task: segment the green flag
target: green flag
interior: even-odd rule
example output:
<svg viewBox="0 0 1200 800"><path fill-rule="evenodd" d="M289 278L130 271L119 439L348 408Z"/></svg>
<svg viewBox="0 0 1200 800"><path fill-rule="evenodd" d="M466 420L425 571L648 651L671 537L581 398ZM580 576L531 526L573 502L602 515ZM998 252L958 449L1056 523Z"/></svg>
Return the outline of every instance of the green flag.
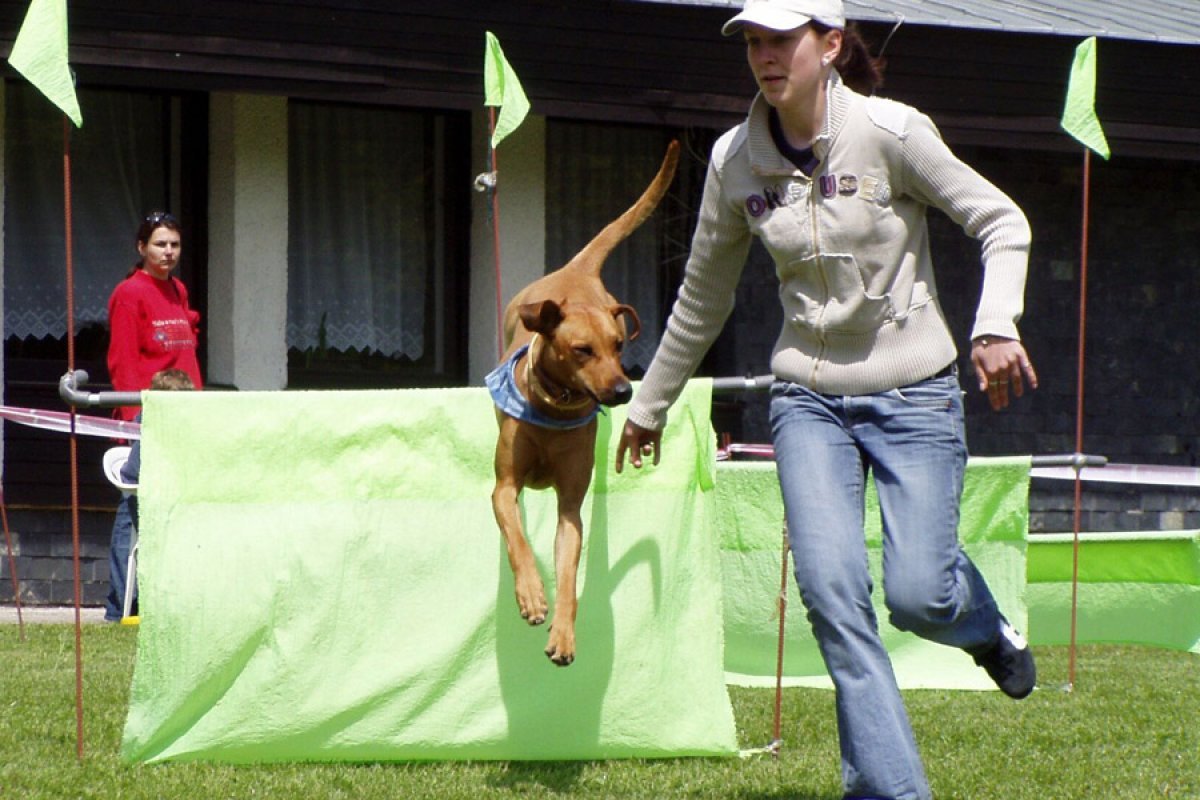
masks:
<svg viewBox="0 0 1200 800"><path fill-rule="evenodd" d="M1063 129L1080 142L1107 160L1111 156L1108 143L1094 109L1096 81L1096 37L1089 37L1078 45L1071 71L1065 107L1061 123Z"/></svg>
<svg viewBox="0 0 1200 800"><path fill-rule="evenodd" d="M74 88L74 84L68 62L67 13L66 0L32 0L9 56L9 63L70 118L78 128L82 126L82 116Z"/></svg>
<svg viewBox="0 0 1200 800"><path fill-rule="evenodd" d="M491 145L494 149L502 140L519 126L529 111L530 105L517 76L505 57L497 37L489 31L486 34L486 45L484 69L485 95L485 105L502 107L492 135Z"/></svg>

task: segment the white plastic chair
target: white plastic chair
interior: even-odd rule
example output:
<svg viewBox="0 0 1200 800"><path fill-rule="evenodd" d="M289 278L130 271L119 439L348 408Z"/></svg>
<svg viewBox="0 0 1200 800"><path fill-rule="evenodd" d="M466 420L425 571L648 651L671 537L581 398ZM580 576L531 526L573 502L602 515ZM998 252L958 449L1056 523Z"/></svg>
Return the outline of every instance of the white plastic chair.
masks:
<svg viewBox="0 0 1200 800"><path fill-rule="evenodd" d="M125 495L137 495L137 484L126 483L121 475L121 471L128 459L131 451L131 446L114 446L104 453L102 461L105 477ZM131 532L122 615L123 619L129 619L136 585L136 565L138 538L136 520L132 520Z"/></svg>

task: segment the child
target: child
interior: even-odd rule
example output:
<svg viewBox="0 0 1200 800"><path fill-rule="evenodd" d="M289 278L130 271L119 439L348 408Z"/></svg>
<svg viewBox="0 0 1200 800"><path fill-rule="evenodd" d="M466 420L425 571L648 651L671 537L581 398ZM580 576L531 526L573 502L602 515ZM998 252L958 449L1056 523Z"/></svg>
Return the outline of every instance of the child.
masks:
<svg viewBox="0 0 1200 800"><path fill-rule="evenodd" d="M107 598L106 621L114 622L121 620L124 609L124 584L132 577L126 574L131 543L129 536L117 536L117 527L122 524L121 516L125 515L128 528L132 530L132 521L137 519L136 494L122 495L114 526L114 533L110 547L110 590ZM150 390L192 390L196 387L186 371L176 368L168 368L157 372L151 378ZM121 479L124 483L136 486L139 482L140 462L140 440L134 440L128 457L120 472ZM130 614L136 616L137 601L135 592ZM140 411L135 418L140 423L141 417Z"/></svg>

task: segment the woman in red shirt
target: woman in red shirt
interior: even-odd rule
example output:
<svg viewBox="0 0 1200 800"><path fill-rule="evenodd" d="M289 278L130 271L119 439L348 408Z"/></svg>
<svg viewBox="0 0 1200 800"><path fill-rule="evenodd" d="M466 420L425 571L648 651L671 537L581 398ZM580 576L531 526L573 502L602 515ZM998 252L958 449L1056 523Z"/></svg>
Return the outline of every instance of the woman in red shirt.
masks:
<svg viewBox="0 0 1200 800"><path fill-rule="evenodd" d="M165 369L180 369L188 375L197 390L202 384L196 353L199 313L189 307L187 290L182 282L171 274L177 265L181 247L180 225L175 216L156 211L144 219L135 236L140 260L113 292L108 305L110 339L107 360L111 383L115 391L136 392L150 388L153 376ZM105 616L106 621L119 621L123 615L127 565L136 509L136 496L122 496L115 518L110 549L110 583ZM133 420L141 413L139 406L118 407L116 414L120 419Z"/></svg>
<svg viewBox="0 0 1200 800"><path fill-rule="evenodd" d="M178 264L181 247L180 225L174 216L156 211L147 217L138 229L136 243L141 259L113 292L108 305L110 340L107 361L113 390L122 392L141 391L149 388L152 376L163 369L178 368L187 373L198 390L202 385L196 353L199 313L189 308L187 291L181 280L170 274ZM117 410L122 418L132 420L140 410L136 407L123 407Z"/></svg>

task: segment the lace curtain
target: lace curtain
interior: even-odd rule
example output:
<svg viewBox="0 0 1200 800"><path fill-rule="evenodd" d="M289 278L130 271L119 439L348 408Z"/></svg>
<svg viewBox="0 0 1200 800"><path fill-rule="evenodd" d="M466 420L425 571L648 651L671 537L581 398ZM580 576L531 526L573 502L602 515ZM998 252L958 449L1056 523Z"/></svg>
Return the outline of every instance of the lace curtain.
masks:
<svg viewBox="0 0 1200 800"><path fill-rule="evenodd" d="M155 95L82 89L78 94L85 126L70 129L74 292L77 330L92 324L107 324L107 300L115 286L138 259L134 238L140 218L150 209L163 206L166 193L166 97ZM22 80L6 84L4 252L4 337L62 338L66 333L65 245L62 114L37 91Z"/></svg>
<svg viewBox="0 0 1200 800"><path fill-rule="evenodd" d="M546 205L546 250L548 266L552 270L567 262L601 230L633 204L655 175L666 149L668 138L661 130L552 120L547 126ZM666 211L669 204L665 199L657 212L610 254L602 275L612 296L636 308L644 328L641 337L626 344L625 366L647 368L659 341L665 321L662 298L667 232Z"/></svg>
<svg viewBox="0 0 1200 800"><path fill-rule="evenodd" d="M432 131L424 114L412 112L292 101L289 107L289 279L287 341L289 348L369 351L416 360L423 354L427 282L433 268L438 222L434 204L436 177L428 162L433 156Z"/></svg>

